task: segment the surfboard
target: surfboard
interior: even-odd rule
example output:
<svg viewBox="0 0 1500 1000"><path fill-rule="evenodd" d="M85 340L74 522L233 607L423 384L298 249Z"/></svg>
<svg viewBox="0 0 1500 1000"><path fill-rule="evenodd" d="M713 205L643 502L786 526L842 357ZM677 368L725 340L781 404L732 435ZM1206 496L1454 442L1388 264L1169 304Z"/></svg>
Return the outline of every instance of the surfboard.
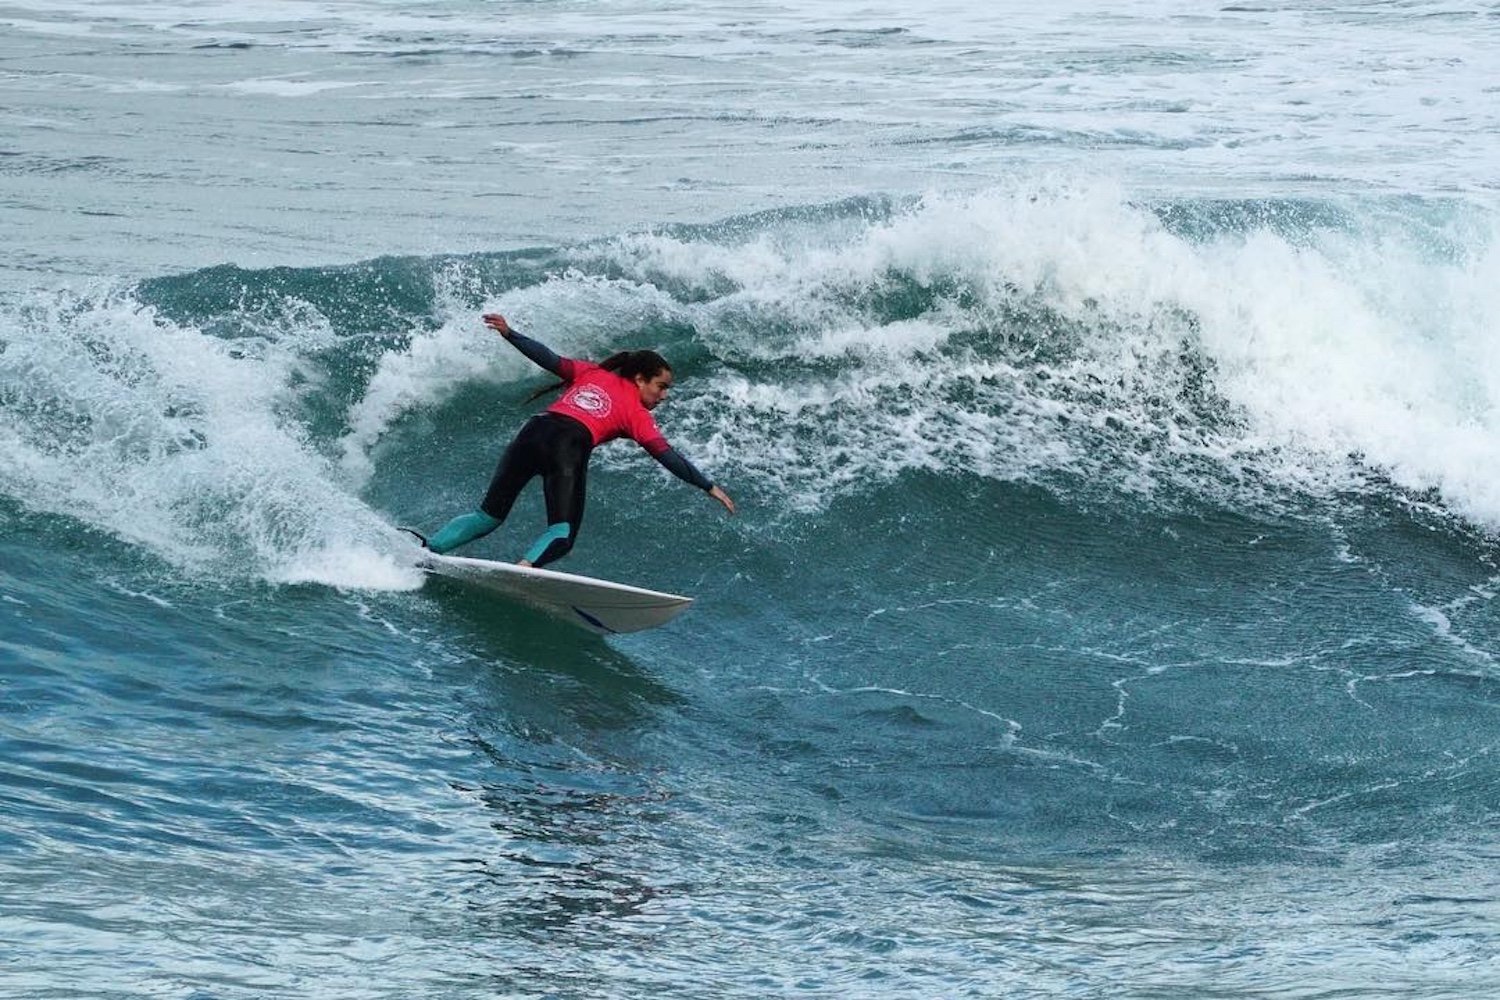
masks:
<svg viewBox="0 0 1500 1000"><path fill-rule="evenodd" d="M429 572L494 591L506 597L600 634L628 633L656 627L676 617L693 602L692 598L645 589L595 578L489 560L423 552L421 565Z"/></svg>

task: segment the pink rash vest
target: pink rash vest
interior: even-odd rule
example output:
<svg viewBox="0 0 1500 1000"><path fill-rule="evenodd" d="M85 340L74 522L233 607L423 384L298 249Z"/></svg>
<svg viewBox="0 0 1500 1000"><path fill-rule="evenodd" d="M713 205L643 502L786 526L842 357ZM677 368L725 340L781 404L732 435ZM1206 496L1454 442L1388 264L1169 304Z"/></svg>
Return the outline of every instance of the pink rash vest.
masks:
<svg viewBox="0 0 1500 1000"><path fill-rule="evenodd" d="M548 407L547 412L565 415L583 424L589 431L595 446L620 437L626 437L638 442L651 456L661 456L670 446L641 400L635 381L605 370L592 362L562 357L557 373L567 384L558 400Z"/></svg>

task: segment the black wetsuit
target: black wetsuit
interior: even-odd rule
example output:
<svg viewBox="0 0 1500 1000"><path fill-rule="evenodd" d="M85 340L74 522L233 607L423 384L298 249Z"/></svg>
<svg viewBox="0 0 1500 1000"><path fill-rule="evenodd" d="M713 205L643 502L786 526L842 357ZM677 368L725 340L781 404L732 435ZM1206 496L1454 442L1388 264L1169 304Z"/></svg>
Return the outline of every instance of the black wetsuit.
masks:
<svg viewBox="0 0 1500 1000"><path fill-rule="evenodd" d="M562 557L572 548L580 529L585 504L587 464L595 442L595 433L580 419L550 411L529 419L503 454L478 510L453 518L426 542L434 553L446 553L494 530L506 519L521 489L534 477L542 476L548 526L524 557L534 566L540 566ZM709 492L715 485L661 437L647 416L645 422L653 436L642 443L658 462L683 481ZM513 331L507 338L528 359L570 383L582 363L560 357L544 345Z"/></svg>
<svg viewBox="0 0 1500 1000"><path fill-rule="evenodd" d="M567 525L569 530L565 536L551 527L526 557L536 566L562 558L572 548L581 525L585 505L587 466L593 446L591 435L584 425L563 414L541 413L529 419L504 452L479 509L497 521L505 521L521 489L535 476L542 476L547 522L549 526Z"/></svg>

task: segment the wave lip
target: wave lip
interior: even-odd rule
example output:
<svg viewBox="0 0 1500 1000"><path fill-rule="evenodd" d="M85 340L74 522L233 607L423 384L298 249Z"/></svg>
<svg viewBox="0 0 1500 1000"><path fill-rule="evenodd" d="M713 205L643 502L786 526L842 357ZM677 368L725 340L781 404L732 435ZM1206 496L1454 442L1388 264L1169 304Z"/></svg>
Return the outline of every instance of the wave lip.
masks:
<svg viewBox="0 0 1500 1000"><path fill-rule="evenodd" d="M1342 205L1291 202L1138 204L1113 187L1092 185L997 190L979 196L929 197L905 206L852 205L842 224L801 227L774 219L749 234L681 231L633 236L590 250L585 259L649 288L670 288L685 318L724 362L713 388L690 400L691 419L706 419L715 392L733 401L711 432L733 442L724 451L788 469L780 485L806 498L836 487L810 456L821 451L845 483L923 469L999 477L1101 479L1126 492L1160 495L1179 490L1248 500L1259 485L1325 494L1370 488L1439 493L1458 513L1488 525L1500 524L1500 489L1486 472L1500 456L1495 351L1486 318L1494 314L1497 268L1492 218L1458 203L1382 202ZM789 459L785 429L794 423L806 448Z"/></svg>

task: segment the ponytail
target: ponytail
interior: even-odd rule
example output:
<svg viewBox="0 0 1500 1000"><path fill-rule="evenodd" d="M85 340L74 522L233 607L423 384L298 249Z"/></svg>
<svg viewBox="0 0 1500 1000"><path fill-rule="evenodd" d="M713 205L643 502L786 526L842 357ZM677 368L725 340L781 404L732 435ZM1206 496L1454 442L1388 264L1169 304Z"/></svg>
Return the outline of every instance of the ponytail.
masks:
<svg viewBox="0 0 1500 1000"><path fill-rule="evenodd" d="M526 402L528 404L543 396L556 392L564 387L568 383L564 381L560 381L537 390L527 397Z"/></svg>

